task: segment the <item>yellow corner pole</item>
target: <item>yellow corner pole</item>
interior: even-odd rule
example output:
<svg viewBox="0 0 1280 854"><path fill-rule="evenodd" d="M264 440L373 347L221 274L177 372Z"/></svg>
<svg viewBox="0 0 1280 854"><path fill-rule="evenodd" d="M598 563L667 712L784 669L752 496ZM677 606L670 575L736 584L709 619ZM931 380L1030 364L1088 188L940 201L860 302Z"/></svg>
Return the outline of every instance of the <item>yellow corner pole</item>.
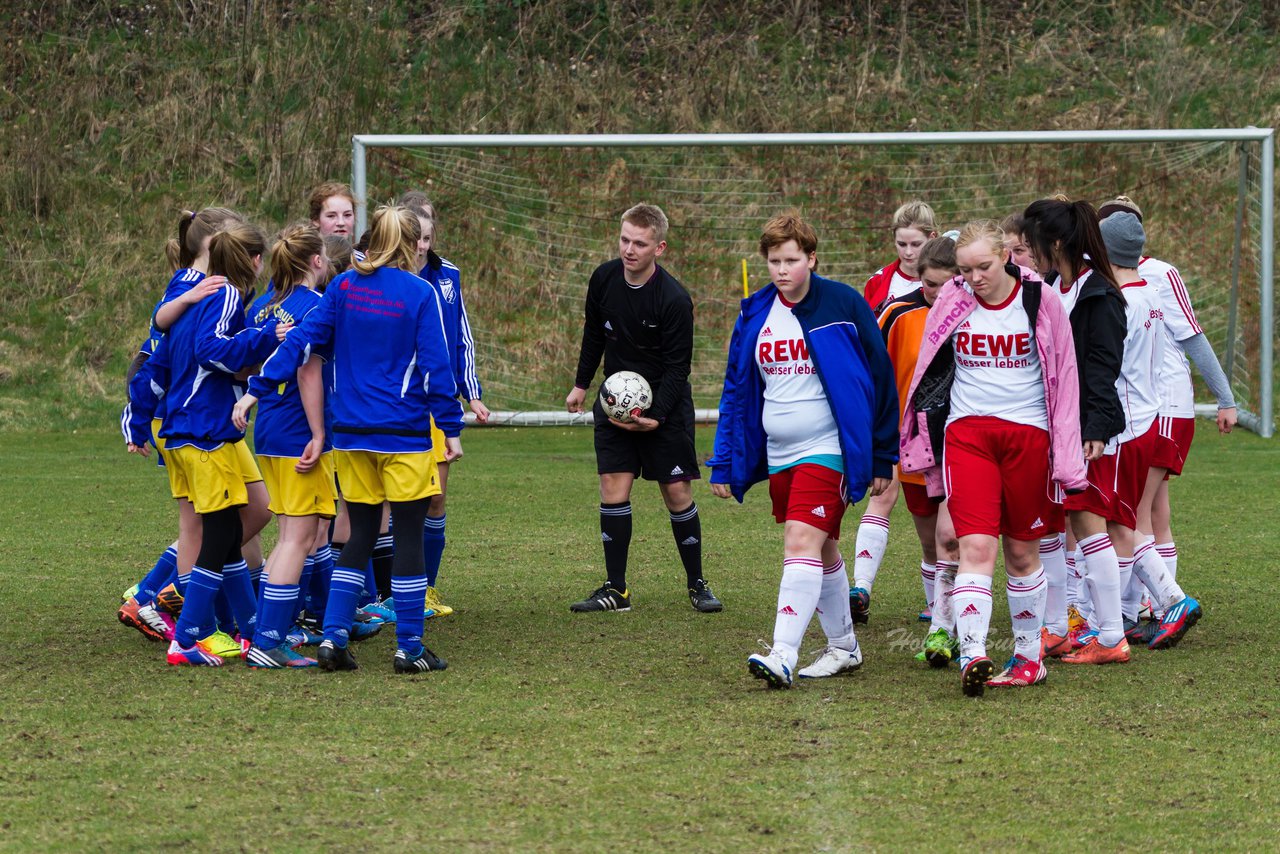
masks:
<svg viewBox="0 0 1280 854"><path fill-rule="evenodd" d="M749 294L748 264L747 259L743 258L741 263L742 275L743 299L747 298Z"/></svg>

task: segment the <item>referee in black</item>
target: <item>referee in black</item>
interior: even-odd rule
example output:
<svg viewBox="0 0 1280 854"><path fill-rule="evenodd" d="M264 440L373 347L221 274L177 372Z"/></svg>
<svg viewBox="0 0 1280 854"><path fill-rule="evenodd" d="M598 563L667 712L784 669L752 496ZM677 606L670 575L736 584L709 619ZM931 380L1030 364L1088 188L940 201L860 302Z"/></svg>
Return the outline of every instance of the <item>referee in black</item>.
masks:
<svg viewBox="0 0 1280 854"><path fill-rule="evenodd" d="M594 440L600 484L600 526L607 576L605 583L569 609L574 612L627 611L632 607L626 572L632 525L630 494L636 476L657 482L670 515L673 534L686 574L690 602L698 612L719 612L723 607L702 577L700 517L692 496L691 481L700 477L694 442L694 411L689 377L693 345L693 304L687 289L655 262L665 249L668 220L659 207L642 203L627 210L620 221L619 258L599 266L589 279L581 347L574 387L565 399L568 412L580 412L603 355L605 376L628 369L644 376L655 393L652 406L633 422L624 423L606 417L597 397L594 407Z"/></svg>

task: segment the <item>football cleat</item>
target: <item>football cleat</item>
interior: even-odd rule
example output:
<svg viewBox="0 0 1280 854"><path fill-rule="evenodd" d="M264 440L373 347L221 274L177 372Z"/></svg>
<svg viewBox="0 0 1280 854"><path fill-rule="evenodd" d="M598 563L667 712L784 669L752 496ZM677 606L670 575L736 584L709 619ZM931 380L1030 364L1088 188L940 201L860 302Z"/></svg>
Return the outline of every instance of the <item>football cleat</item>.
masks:
<svg viewBox="0 0 1280 854"><path fill-rule="evenodd" d="M330 640L325 640L320 644L317 655L317 661L320 668L327 671L333 671L354 670L358 669L358 664L347 647L339 647Z"/></svg>
<svg viewBox="0 0 1280 854"><path fill-rule="evenodd" d="M245 648L240 641L221 631L217 631L198 641L196 645L206 652L224 659L233 659L242 657Z"/></svg>
<svg viewBox="0 0 1280 854"><path fill-rule="evenodd" d="M586 599L571 604L570 611L576 613L608 611L624 612L631 610L630 590L619 592L607 583L591 593Z"/></svg>
<svg viewBox="0 0 1280 854"><path fill-rule="evenodd" d="M931 607L927 606L924 610L920 611L917 618L919 622L931 623L933 616Z"/></svg>
<svg viewBox="0 0 1280 854"><path fill-rule="evenodd" d="M1114 647L1108 647L1095 637L1094 641L1074 652L1061 657L1061 662L1069 664L1094 664L1099 665L1113 663L1128 663L1130 659L1130 648L1128 642L1122 638L1120 642Z"/></svg>
<svg viewBox="0 0 1280 854"><path fill-rule="evenodd" d="M354 641L362 641L379 633L385 623L359 610L355 614L349 632L349 638Z"/></svg>
<svg viewBox="0 0 1280 854"><path fill-rule="evenodd" d="M425 600L425 616L429 619L433 617L444 617L453 614L454 609L443 602L440 597L436 587L430 586L426 589Z"/></svg>
<svg viewBox="0 0 1280 854"><path fill-rule="evenodd" d="M312 631L301 626L297 626L287 634L284 643L291 648L296 649L303 646L318 646L323 640L323 635Z"/></svg>
<svg viewBox="0 0 1280 854"><path fill-rule="evenodd" d="M860 587L852 587L849 592L851 616L855 624L868 624L871 599L870 591Z"/></svg>
<svg viewBox="0 0 1280 854"><path fill-rule="evenodd" d="M394 600L389 599L380 601L373 602L360 609L361 612L370 616L383 623L396 623L397 619L394 607Z"/></svg>
<svg viewBox="0 0 1280 854"><path fill-rule="evenodd" d="M768 653L756 653L749 656L748 662L749 671L755 678L765 680L769 689L786 689L792 687L792 676L791 669L786 663L780 653L771 649Z"/></svg>
<svg viewBox="0 0 1280 854"><path fill-rule="evenodd" d="M131 598L118 611L117 617L121 623L137 630L150 640L157 641L173 641L173 620L165 615L160 615L152 605L139 606L136 600Z"/></svg>
<svg viewBox="0 0 1280 854"><path fill-rule="evenodd" d="M167 653L166 660L169 665L178 666L223 666L223 658L208 652L198 643L186 650L175 640L170 642Z"/></svg>
<svg viewBox="0 0 1280 854"><path fill-rule="evenodd" d="M122 604L127 602L131 599L135 598L140 589L140 583L135 583L123 593L121 595Z"/></svg>
<svg viewBox="0 0 1280 854"><path fill-rule="evenodd" d="M1069 628L1067 637L1072 651L1079 649L1091 642L1096 638L1097 632L1088 626L1088 622L1083 622L1075 628Z"/></svg>
<svg viewBox="0 0 1280 854"><path fill-rule="evenodd" d="M855 670L863 664L863 656L860 646L856 645L852 651L827 646L810 665L799 670L797 675L802 678L824 678Z"/></svg>
<svg viewBox="0 0 1280 854"><path fill-rule="evenodd" d="M714 594L704 580L700 579L691 587L687 589L691 605L695 610L701 613L714 613L723 611L723 604Z"/></svg>
<svg viewBox="0 0 1280 854"><path fill-rule="evenodd" d="M1047 670L1042 661L1032 661L1019 655L1015 655L1000 674L987 681L986 687L1026 687L1044 683L1047 678Z"/></svg>
<svg viewBox="0 0 1280 854"><path fill-rule="evenodd" d="M393 659L393 669L396 674L413 674L432 671L441 671L447 669L447 662L437 656L430 650L424 646L422 652L416 656L410 656L404 649L397 649Z"/></svg>
<svg viewBox="0 0 1280 854"><path fill-rule="evenodd" d="M991 678L994 671L994 666L991 660L983 655L972 659L962 667L962 691L966 696L977 697L983 696L986 685Z"/></svg>
<svg viewBox="0 0 1280 854"><path fill-rule="evenodd" d="M1068 653L1072 649L1069 635L1064 637L1050 633L1047 627L1042 627L1041 636L1042 642L1041 646L1042 658L1056 658Z"/></svg>
<svg viewBox="0 0 1280 854"><path fill-rule="evenodd" d="M1175 646L1190 628L1196 624L1203 615L1203 610L1197 600L1191 597L1187 597L1168 608L1162 620L1158 625L1158 631L1148 644L1150 649L1166 649Z"/></svg>
<svg viewBox="0 0 1280 854"><path fill-rule="evenodd" d="M943 628L932 630L925 639L923 651L923 658L932 668L946 668L950 662L958 657L958 640L954 638Z"/></svg>
<svg viewBox="0 0 1280 854"><path fill-rule="evenodd" d="M1124 632L1126 640L1133 644L1148 645L1159 632L1160 628L1158 623L1146 621L1141 618L1133 622L1127 618L1123 619Z"/></svg>
<svg viewBox="0 0 1280 854"><path fill-rule="evenodd" d="M180 614L183 602L183 595L177 591L175 584L170 583L160 590L155 599L157 609L176 617Z"/></svg>
<svg viewBox="0 0 1280 854"><path fill-rule="evenodd" d="M1138 617L1139 621L1158 621L1152 600L1148 594L1144 593L1141 598L1139 605L1139 612Z"/></svg>
<svg viewBox="0 0 1280 854"><path fill-rule="evenodd" d="M286 643L273 648L263 648L251 644L244 658L248 667L258 669L309 668L318 666L318 660L298 654Z"/></svg>
<svg viewBox="0 0 1280 854"><path fill-rule="evenodd" d="M1075 604L1068 604L1068 625L1069 633L1083 625L1087 627L1087 622L1080 613Z"/></svg>

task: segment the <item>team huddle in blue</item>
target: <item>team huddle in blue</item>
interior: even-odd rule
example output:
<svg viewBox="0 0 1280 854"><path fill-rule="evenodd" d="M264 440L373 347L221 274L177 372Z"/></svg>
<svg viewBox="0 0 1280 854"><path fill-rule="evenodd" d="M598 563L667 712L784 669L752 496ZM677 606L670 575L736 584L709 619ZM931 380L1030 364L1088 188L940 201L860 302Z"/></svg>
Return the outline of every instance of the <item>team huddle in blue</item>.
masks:
<svg viewBox="0 0 1280 854"><path fill-rule="evenodd" d="M958 662L963 694L1043 684L1049 658L1072 664L1126 664L1132 642L1167 650L1199 620L1204 609L1177 583L1166 479L1181 472L1194 431L1189 356L1219 399L1218 429L1235 426L1235 402L1175 267L1146 256L1141 209L1123 196L1100 209L1063 199L1039 200L1000 224L983 219L939 236L929 206L915 201L898 208L892 227L899 259L872 276L863 292L816 274L818 237L794 211L768 220L758 245L772 282L744 300L731 337L711 468L710 493L740 501L753 485L767 483L773 517L783 528L782 572L771 647L747 658L748 671L773 689L853 671L864 661L854 624L865 623L894 505L903 496L920 540L928 635L917 658L939 669ZM168 252L174 275L153 313L150 336L132 366L121 429L131 454L156 448L178 507L178 538L125 597L118 619L166 647L171 666L216 666L240 657L250 668L355 670L351 643L395 625L394 672L415 675L448 666L422 641L427 620L451 614L436 588L444 551L449 467L462 455L463 401L481 424L487 421L458 269L434 252L435 211L417 191L375 211L369 231L353 246L354 200L345 184L324 184L310 198L310 221L286 227L273 242L232 210L185 212ZM622 214L617 258L598 267L588 284L580 356L565 408L582 413L597 370L637 373L653 388L650 407L622 413L593 405L605 581L569 610L576 613L630 611L631 492L637 477L659 485L695 611L712 614L724 608L703 576L701 516L690 485L699 478L690 377L694 304L681 283L656 262L666 249L667 218L658 207L640 203ZM1002 554L1015 648L999 672L987 651L996 558ZM870 498L857 530L852 582L840 549L841 519L863 497ZM815 615L826 639L812 664L799 668L800 645ZM265 561L259 534L275 517L278 543ZM256 405L253 454L243 439ZM266 291L254 296L269 257Z"/></svg>

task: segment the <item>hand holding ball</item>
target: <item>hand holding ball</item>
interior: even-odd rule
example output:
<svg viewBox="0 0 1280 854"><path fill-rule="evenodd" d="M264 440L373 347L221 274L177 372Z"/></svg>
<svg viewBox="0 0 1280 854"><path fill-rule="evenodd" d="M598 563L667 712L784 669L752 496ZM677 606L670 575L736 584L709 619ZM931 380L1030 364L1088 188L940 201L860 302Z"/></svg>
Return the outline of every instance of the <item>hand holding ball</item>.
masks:
<svg viewBox="0 0 1280 854"><path fill-rule="evenodd" d="M615 420L625 423L632 422L635 417L641 415L651 406L653 401L651 387L645 378L636 372L628 371L620 371L610 376L602 383L600 391L600 401L605 414Z"/></svg>

